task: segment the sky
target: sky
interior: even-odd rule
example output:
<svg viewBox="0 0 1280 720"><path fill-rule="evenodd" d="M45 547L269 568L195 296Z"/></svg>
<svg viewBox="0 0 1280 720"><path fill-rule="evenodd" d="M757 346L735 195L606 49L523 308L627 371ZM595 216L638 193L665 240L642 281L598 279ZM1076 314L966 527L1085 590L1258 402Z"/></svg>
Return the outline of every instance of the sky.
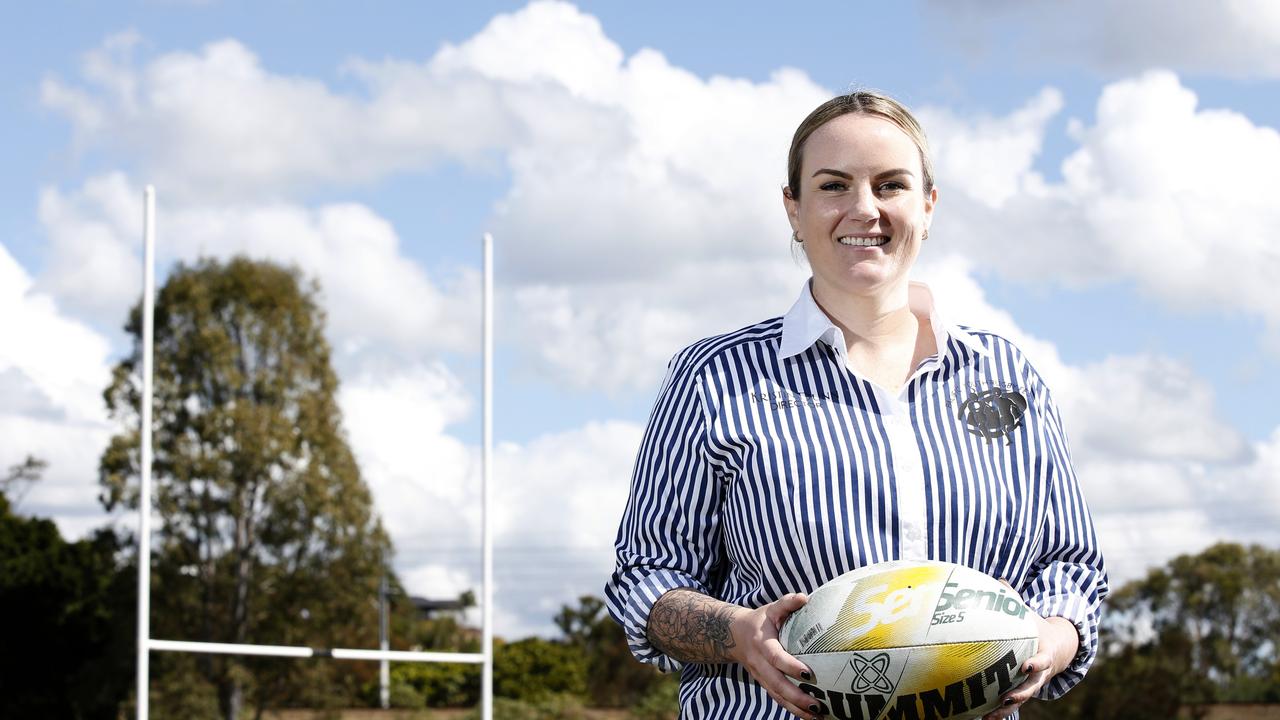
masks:
<svg viewBox="0 0 1280 720"><path fill-rule="evenodd" d="M240 254L294 264L320 282L347 433L397 550L395 567L410 594L444 599L479 584L480 234L494 233L497 271L495 426L496 631L501 635L552 634L556 609L602 589L641 431L669 358L688 342L785 313L809 275L791 256L780 192L790 134L809 110L836 93L865 86L890 92L915 109L931 139L940 195L931 235L913 276L930 284L948 318L1013 338L1054 390L1115 583L1219 540L1280 544L1280 209L1280 6L1267 0L1014 2L920 0L890 4L603 2L461 3L203 2L25 3L9 9L0 50L5 170L0 179L0 469L34 454L50 462L46 477L22 498L19 511L52 518L73 538L109 522L133 525L137 516L105 513L98 502L97 462L116 426L100 395L129 342L121 326L140 293L142 188L157 187L159 275L180 261Z"/></svg>

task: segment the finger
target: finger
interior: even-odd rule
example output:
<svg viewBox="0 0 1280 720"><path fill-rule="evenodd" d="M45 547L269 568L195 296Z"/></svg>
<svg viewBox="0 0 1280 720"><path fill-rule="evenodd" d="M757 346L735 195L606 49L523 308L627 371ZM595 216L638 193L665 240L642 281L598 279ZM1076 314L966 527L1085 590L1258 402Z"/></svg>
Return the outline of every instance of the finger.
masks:
<svg viewBox="0 0 1280 720"><path fill-rule="evenodd" d="M1012 716L1019 709L1020 704L1010 704L1004 705L988 714L983 716L983 720L1004 720Z"/></svg>
<svg viewBox="0 0 1280 720"><path fill-rule="evenodd" d="M802 691L779 671L771 666L765 665L752 670L752 674L773 699L790 712L801 717L810 718L824 710L823 706L812 697Z"/></svg>
<svg viewBox="0 0 1280 720"><path fill-rule="evenodd" d="M772 638L764 640L763 647L764 657L771 666L783 673L799 681L811 681L812 676L808 667L785 650L777 639Z"/></svg>
<svg viewBox="0 0 1280 720"><path fill-rule="evenodd" d="M807 595L800 593L790 593L782 597L766 606L766 616L777 628L790 615L802 607L807 603Z"/></svg>
<svg viewBox="0 0 1280 720"><path fill-rule="evenodd" d="M1028 674L1025 680L1005 696L1004 701L1020 705L1032 698L1037 691L1050 679L1050 673L1051 661L1047 654L1037 654L1028 659L1022 668Z"/></svg>

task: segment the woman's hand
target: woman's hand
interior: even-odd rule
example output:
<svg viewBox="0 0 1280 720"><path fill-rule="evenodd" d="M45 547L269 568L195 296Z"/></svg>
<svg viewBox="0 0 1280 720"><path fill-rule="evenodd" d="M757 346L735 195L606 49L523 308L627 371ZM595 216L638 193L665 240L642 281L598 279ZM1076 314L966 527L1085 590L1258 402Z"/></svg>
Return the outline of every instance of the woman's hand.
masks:
<svg viewBox="0 0 1280 720"><path fill-rule="evenodd" d="M783 649L778 639L778 632L784 620L808 601L805 594L789 594L770 604L754 609L720 601L687 588L679 588L665 592L652 607L646 629L647 638L660 650L683 662L710 663L736 662L744 666L755 680L761 684L772 698L790 712L804 718L818 718L821 705L786 678L786 674L801 681L810 679L809 669Z"/></svg>
<svg viewBox="0 0 1280 720"><path fill-rule="evenodd" d="M785 619L807 603L807 596L799 593L787 594L775 602L752 610L741 608L731 620L730 629L734 642L730 652L732 659L742 665L773 699L788 711L803 718L817 718L822 707L816 700L799 689L786 675L801 681L811 679L809 668L784 650L778 638L778 632Z"/></svg>
<svg viewBox="0 0 1280 720"><path fill-rule="evenodd" d="M1039 628L1039 642L1037 652L1024 663L1024 670L1029 673L1027 679L1004 697L1002 707L984 716L984 720L1002 720L1011 716L1045 684L1053 677L1067 668L1079 649L1079 637L1077 629L1070 621L1060 617L1044 618L1037 616Z"/></svg>

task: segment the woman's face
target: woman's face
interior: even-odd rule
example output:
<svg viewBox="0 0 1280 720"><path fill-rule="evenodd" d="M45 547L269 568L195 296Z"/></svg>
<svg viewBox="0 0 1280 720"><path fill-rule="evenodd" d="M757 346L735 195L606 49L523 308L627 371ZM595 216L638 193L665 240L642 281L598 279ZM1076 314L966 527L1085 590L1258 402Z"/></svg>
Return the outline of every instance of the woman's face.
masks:
<svg viewBox="0 0 1280 720"><path fill-rule="evenodd" d="M937 191L924 192L920 151L908 135L891 122L872 114L845 114L821 126L804 142L799 198L783 196L790 222L801 240L814 276L814 292L828 297L851 294L863 296L893 290L906 281L932 217Z"/></svg>

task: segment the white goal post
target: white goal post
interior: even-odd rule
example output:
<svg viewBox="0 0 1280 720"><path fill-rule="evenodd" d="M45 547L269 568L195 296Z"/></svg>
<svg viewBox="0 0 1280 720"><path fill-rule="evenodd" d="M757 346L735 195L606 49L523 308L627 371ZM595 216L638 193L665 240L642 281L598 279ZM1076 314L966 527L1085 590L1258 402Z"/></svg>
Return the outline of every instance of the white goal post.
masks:
<svg viewBox="0 0 1280 720"><path fill-rule="evenodd" d="M137 634L137 720L149 720L149 655L151 651L164 651L304 658L319 657L348 660L383 661L417 662L468 663L482 665L481 720L493 720L493 558L491 502L492 492L492 471L493 241L489 233L483 235L483 320L482 481L482 594L481 598L482 646L480 653L422 652L362 649L196 642L155 639L150 637L150 562L151 540L152 432L155 266L155 188L148 184L144 194L144 242L142 391L140 419L140 469Z"/></svg>

